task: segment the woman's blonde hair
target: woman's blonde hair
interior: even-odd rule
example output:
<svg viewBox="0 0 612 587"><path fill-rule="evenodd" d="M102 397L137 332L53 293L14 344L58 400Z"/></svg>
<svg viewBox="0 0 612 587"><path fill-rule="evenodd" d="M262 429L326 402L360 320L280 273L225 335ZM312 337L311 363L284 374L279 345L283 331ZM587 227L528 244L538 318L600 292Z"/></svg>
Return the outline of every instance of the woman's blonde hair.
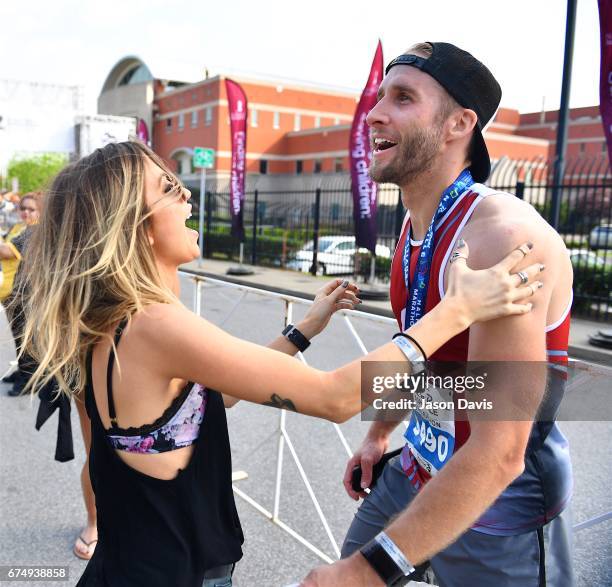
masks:
<svg viewBox="0 0 612 587"><path fill-rule="evenodd" d="M177 299L170 289L164 285L157 268L147 232L150 213L144 198L144 179L145 161L148 157L172 178L172 174L158 156L140 142L129 141L108 145L63 169L56 177L46 195L40 221L29 242L17 298L21 300L26 321L21 352L29 354L38 365L29 383L30 389L36 391L55 378L61 391L71 394L82 391L86 383L85 361L89 347L104 337L112 339L108 329L152 303L171 303Z"/></svg>

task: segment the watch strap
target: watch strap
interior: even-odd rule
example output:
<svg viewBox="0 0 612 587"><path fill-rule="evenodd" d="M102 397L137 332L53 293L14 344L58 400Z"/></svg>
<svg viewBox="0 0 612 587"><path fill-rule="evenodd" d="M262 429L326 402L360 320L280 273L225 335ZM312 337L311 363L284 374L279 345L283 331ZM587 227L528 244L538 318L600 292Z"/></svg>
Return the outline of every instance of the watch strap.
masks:
<svg viewBox="0 0 612 587"><path fill-rule="evenodd" d="M372 540L361 548L360 552L385 584L386 585L393 585L401 578L409 576L414 570L414 568L395 544L383 531Z"/></svg>
<svg viewBox="0 0 612 587"><path fill-rule="evenodd" d="M293 325L289 323L282 332L282 333L300 352L304 352L311 344L309 340L304 336L302 332Z"/></svg>

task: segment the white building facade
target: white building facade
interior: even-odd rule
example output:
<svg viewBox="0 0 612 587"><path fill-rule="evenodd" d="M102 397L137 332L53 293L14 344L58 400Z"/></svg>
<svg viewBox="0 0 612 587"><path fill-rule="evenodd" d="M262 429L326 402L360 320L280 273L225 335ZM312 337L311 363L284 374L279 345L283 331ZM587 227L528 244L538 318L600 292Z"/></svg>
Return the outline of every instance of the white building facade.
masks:
<svg viewBox="0 0 612 587"><path fill-rule="evenodd" d="M85 112L83 87L51 84L26 81L0 79L0 187L12 188L5 181L8 164L12 158L28 156L45 153L61 153L71 160L87 154L109 142L126 140L136 132L136 119L131 117L111 116L101 116Z"/></svg>

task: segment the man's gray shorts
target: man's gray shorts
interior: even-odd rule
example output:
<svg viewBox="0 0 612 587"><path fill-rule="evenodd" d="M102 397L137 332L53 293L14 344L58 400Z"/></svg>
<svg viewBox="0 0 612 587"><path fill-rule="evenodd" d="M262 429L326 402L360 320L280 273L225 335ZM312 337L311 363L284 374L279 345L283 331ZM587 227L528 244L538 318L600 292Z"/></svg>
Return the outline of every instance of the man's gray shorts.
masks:
<svg viewBox="0 0 612 587"><path fill-rule="evenodd" d="M573 587L570 511L567 507L564 512L541 529L514 536L495 536L469 530L455 542L432 558L430 562L438 584L443 587L541 587ZM360 506L348 531L342 550L342 558L347 557L371 539L387 525L390 519L405 510L417 493L401 468L399 457L394 457L385 467L373 490ZM430 576L426 575L419 580L428 580Z"/></svg>

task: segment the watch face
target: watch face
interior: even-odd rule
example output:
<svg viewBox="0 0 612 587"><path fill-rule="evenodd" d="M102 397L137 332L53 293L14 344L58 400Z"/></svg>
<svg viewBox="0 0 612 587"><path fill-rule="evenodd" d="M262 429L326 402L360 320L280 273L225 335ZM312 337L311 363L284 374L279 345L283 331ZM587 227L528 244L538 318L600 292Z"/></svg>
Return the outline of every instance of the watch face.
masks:
<svg viewBox="0 0 612 587"><path fill-rule="evenodd" d="M291 342L295 345L300 352L302 352L310 346L310 342L304 336L294 325L289 325L283 330L282 334Z"/></svg>

